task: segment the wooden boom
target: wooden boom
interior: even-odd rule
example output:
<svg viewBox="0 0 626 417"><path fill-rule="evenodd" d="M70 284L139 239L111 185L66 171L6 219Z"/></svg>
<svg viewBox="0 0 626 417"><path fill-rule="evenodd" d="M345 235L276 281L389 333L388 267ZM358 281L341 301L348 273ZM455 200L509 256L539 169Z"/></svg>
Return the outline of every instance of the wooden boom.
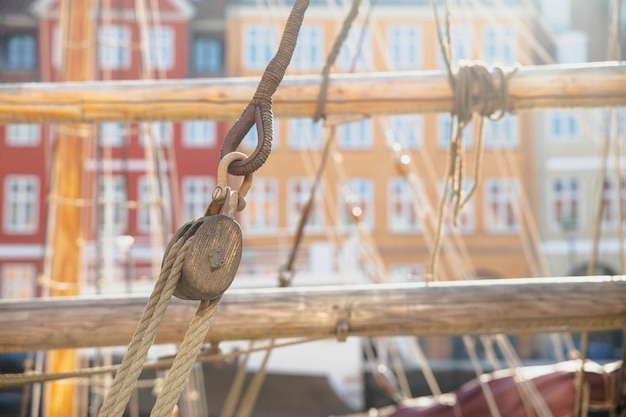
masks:
<svg viewBox="0 0 626 417"><path fill-rule="evenodd" d="M8 84L0 86L0 123L74 123L83 122L218 119L233 119L238 117L251 98L258 84L258 78L224 78L148 81L120 81L73 83L42 83ZM383 115L409 113L448 112L452 109L453 99L446 74L441 71L335 74L330 77L325 113L330 116L359 115ZM519 68L509 82L508 104L512 110L519 110L558 107L583 107L626 106L626 66L613 62L573 65L529 66ZM286 76L274 96L274 112L277 117L311 117L315 111L321 79L319 75Z"/></svg>
<svg viewBox="0 0 626 417"><path fill-rule="evenodd" d="M626 328L626 276L613 277L584 277L519 279L373 285L277 288L247 290L233 289L226 292L207 340L217 341L293 337L321 337L416 335L441 335L594 331ZM146 296L119 296L112 297L34 299L21 301L0 301L0 352L48 349L125 345L129 342L145 306ZM198 303L174 298L160 327L156 343L180 343Z"/></svg>

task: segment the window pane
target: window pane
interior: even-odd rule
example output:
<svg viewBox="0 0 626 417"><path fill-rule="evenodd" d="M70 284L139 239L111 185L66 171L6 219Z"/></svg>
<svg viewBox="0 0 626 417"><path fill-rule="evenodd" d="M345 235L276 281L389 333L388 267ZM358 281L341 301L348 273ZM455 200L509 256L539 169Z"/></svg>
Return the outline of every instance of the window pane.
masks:
<svg viewBox="0 0 626 417"><path fill-rule="evenodd" d="M32 175L10 175L5 178L4 199L4 217L3 222L5 232L11 234L31 234L36 232L38 227L39 197L39 178Z"/></svg>

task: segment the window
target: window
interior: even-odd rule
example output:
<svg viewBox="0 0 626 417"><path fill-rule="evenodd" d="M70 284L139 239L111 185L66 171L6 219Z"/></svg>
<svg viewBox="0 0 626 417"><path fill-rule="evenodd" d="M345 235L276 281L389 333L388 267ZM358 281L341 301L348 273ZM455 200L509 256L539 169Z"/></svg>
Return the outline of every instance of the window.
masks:
<svg viewBox="0 0 626 417"><path fill-rule="evenodd" d="M276 29L270 25L247 25L244 29L242 54L244 65L247 69L258 70L263 70L273 57L277 47L277 36Z"/></svg>
<svg viewBox="0 0 626 417"><path fill-rule="evenodd" d="M289 119L289 148L295 150L318 150L322 148L322 142L323 138L321 122L316 123L310 118L295 118L293 119Z"/></svg>
<svg viewBox="0 0 626 417"><path fill-rule="evenodd" d="M288 224L291 229L295 230L299 224L303 210L309 200L310 195L314 180L309 178L291 178L288 183ZM308 215L308 219L306 225L307 232L319 232L323 229L324 223L324 217L320 198L324 198L320 186L318 186L315 195L312 207Z"/></svg>
<svg viewBox="0 0 626 417"><path fill-rule="evenodd" d="M517 117L506 115L503 118L497 121L492 121L485 118L483 130L485 149L515 149L518 144L518 128Z"/></svg>
<svg viewBox="0 0 626 417"><path fill-rule="evenodd" d="M141 138L141 145L146 147L146 143L154 144L156 146L168 146L171 144L172 128L172 124L169 122L149 122L141 124L142 133Z"/></svg>
<svg viewBox="0 0 626 417"><path fill-rule="evenodd" d="M31 70L35 69L36 59L36 47L35 36L28 34L11 34L0 37L0 68L11 71L26 70Z"/></svg>
<svg viewBox="0 0 626 417"><path fill-rule="evenodd" d="M473 233L475 229L475 218L474 209L475 205L474 198L470 198L461 210L459 210L454 220L454 206L457 202L448 200L452 194L450 187L447 191L447 201L446 214L444 220L444 227L451 232L460 234ZM473 182L467 178L462 181L461 202L463 201L470 190ZM442 178L439 183L439 192L441 196L445 182Z"/></svg>
<svg viewBox="0 0 626 417"><path fill-rule="evenodd" d="M388 282L392 283L413 282L420 282L424 281L426 273L424 266L420 264L413 264L409 263L407 264L393 264L389 266L388 273Z"/></svg>
<svg viewBox="0 0 626 417"><path fill-rule="evenodd" d="M99 28L99 37L98 58L100 69L110 70L129 69L131 57L130 48L131 36L129 28L125 26L107 26Z"/></svg>
<svg viewBox="0 0 626 417"><path fill-rule="evenodd" d="M582 198L581 182L579 178L575 177L560 177L553 179L551 183L549 200L550 204L550 217L554 226L560 230L567 231L578 230L581 224L582 214L581 212L583 199Z"/></svg>
<svg viewBox="0 0 626 417"><path fill-rule="evenodd" d="M34 265L30 264L16 264L11 263L3 265L2 270L0 286L2 299L18 299L33 298L35 295L36 269Z"/></svg>
<svg viewBox="0 0 626 417"><path fill-rule="evenodd" d="M194 73L216 73L224 71L223 56L223 50L222 43L220 40L208 38L196 38L193 42L192 66Z"/></svg>
<svg viewBox="0 0 626 417"><path fill-rule="evenodd" d="M169 182L165 176L160 182L155 178L154 185L155 190L150 191L150 185L147 176L143 176L138 179L137 199L138 203L137 214L137 230L143 233L148 233L150 230L151 219L150 218L150 209L155 208L168 217L171 211L170 203L171 197Z"/></svg>
<svg viewBox="0 0 626 417"><path fill-rule="evenodd" d="M512 233L518 231L518 223L516 219L516 214L519 203L518 196L518 187L517 183L514 179L492 178L486 180L484 184L485 195L484 196L484 214L485 230L495 233Z"/></svg>
<svg viewBox="0 0 626 417"><path fill-rule="evenodd" d="M211 202L212 200L212 194L215 188L215 179L210 176L189 176L182 179L183 218L190 220L202 216Z"/></svg>
<svg viewBox="0 0 626 417"><path fill-rule="evenodd" d="M388 196L387 200L388 206L388 225L390 232L399 234L404 233L415 233L421 231L420 220L418 213L421 205L417 193L401 178L391 178L388 183Z"/></svg>
<svg viewBox="0 0 626 417"><path fill-rule="evenodd" d="M254 181L251 188L246 197L247 202L245 210L241 214L241 226L252 233L273 233L278 225L278 204L277 183L274 178L262 177L255 177Z"/></svg>
<svg viewBox="0 0 626 417"><path fill-rule="evenodd" d="M182 140L183 146L193 148L207 148L215 146L216 142L216 127L214 121L204 121L189 121L183 123L183 135Z"/></svg>
<svg viewBox="0 0 626 417"><path fill-rule="evenodd" d="M115 233L123 233L127 231L128 227L128 212L127 203L128 199L127 190L126 177L119 175L105 176L100 184L99 202L99 214L98 219L100 226L103 230L111 230Z"/></svg>
<svg viewBox="0 0 626 417"><path fill-rule="evenodd" d="M370 31L369 27L357 24L353 24L348 33L347 37L343 43L337 61L337 67L340 71L351 72L354 70L363 71L370 69L372 60L372 47Z"/></svg>
<svg viewBox="0 0 626 417"><path fill-rule="evenodd" d="M157 28L149 29L149 56L147 64L150 69L168 70L172 68L174 63L174 33L171 27L161 27Z"/></svg>
<svg viewBox="0 0 626 417"><path fill-rule="evenodd" d="M125 124L121 123L102 123L99 127L99 132L100 144L103 146L107 146L118 147L124 145L125 142L126 128Z"/></svg>
<svg viewBox="0 0 626 417"><path fill-rule="evenodd" d="M296 47L293 54L292 60L290 65L292 69L310 71L316 71L321 69L323 60L323 32L321 27L316 25L303 25L298 35L298 39Z"/></svg>
<svg viewBox="0 0 626 417"><path fill-rule="evenodd" d="M372 124L370 119L366 120L340 125L337 131L338 146L342 149L368 149L372 147Z"/></svg>
<svg viewBox="0 0 626 417"><path fill-rule="evenodd" d="M441 149L448 149L450 144L450 132L451 116L448 114L438 114L437 119L438 130L437 139L438 147ZM472 125L469 125L464 128L463 135L463 141L465 148L470 148L472 145Z"/></svg>
<svg viewBox="0 0 626 417"><path fill-rule="evenodd" d="M32 234L37 231L38 223L39 185L40 181L38 177L33 175L10 175L5 178L4 191L4 214L3 219L4 229L7 234Z"/></svg>
<svg viewBox="0 0 626 417"><path fill-rule="evenodd" d="M612 178L605 178L603 182L602 205L602 225L606 227L615 227L618 223L618 215L617 196L618 196L615 178L611 177ZM626 221L626 177L622 177L620 182L621 190L621 210L622 222Z"/></svg>
<svg viewBox="0 0 626 417"><path fill-rule="evenodd" d="M8 146L37 146L40 142L40 126L35 124L10 124L6 126L5 136L6 134L6 142Z"/></svg>
<svg viewBox="0 0 626 417"><path fill-rule="evenodd" d="M389 64L389 69L394 70L402 70L417 69L422 66L422 44L423 44L421 27L414 25L398 25L388 28Z"/></svg>
<svg viewBox="0 0 626 417"><path fill-rule="evenodd" d="M473 32L471 27L466 25L459 25L455 24L450 28L451 34L451 47L452 59L451 63L453 67L457 64L459 60L469 60L473 58ZM445 61L442 56L440 47L437 44L436 48L437 64L440 69L445 69Z"/></svg>
<svg viewBox="0 0 626 417"><path fill-rule="evenodd" d="M418 149L421 145L423 132L423 117L420 115L400 115L398 116L390 116L388 120L391 133L388 138L401 145L403 149L414 150Z"/></svg>
<svg viewBox="0 0 626 417"><path fill-rule="evenodd" d="M482 58L490 64L495 64L512 65L516 63L517 59L517 34L514 27L509 25L505 26L493 26L485 27L482 32L483 50Z"/></svg>
<svg viewBox="0 0 626 417"><path fill-rule="evenodd" d="M570 110L552 110L546 112L547 117L548 137L554 140L574 140L579 138L581 133L579 122L578 124L577 112Z"/></svg>
<svg viewBox="0 0 626 417"><path fill-rule="evenodd" d="M360 222L371 229L374 225L374 205L373 187L371 181L367 179L358 178L354 178L349 180L338 189L338 197L339 225L344 228L353 227Z"/></svg>

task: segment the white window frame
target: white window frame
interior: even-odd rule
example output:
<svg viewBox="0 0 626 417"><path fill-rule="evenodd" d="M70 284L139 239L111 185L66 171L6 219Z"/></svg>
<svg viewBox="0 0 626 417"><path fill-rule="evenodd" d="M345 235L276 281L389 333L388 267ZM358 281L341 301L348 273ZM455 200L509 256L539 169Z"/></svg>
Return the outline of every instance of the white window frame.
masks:
<svg viewBox="0 0 626 417"><path fill-rule="evenodd" d="M488 119L484 120L483 132L485 149L516 149L518 146L519 138L518 117L506 114L502 119L496 121L492 121Z"/></svg>
<svg viewBox="0 0 626 417"><path fill-rule="evenodd" d="M217 141L216 124L214 121L208 120L198 120L194 121L187 121L182 124L182 128L183 132L182 141L183 146L189 148L210 148L215 146Z"/></svg>
<svg viewBox="0 0 626 417"><path fill-rule="evenodd" d="M519 229L518 214L519 201L520 199L519 185L515 179L509 178L487 178L484 182L484 199L483 197L484 228L486 232L494 234L510 234L517 233ZM499 188L498 194L494 196L489 190L495 185ZM497 204L497 212L492 219L491 204ZM513 224L508 225L509 208Z"/></svg>
<svg viewBox="0 0 626 417"><path fill-rule="evenodd" d="M372 44L370 27L359 24L353 24L350 29L346 38L341 47L339 55L336 62L336 66L339 71L344 72L352 71L354 66L354 71L367 71L371 69L373 60L372 55ZM357 53L356 62L354 62Z"/></svg>
<svg viewBox="0 0 626 417"><path fill-rule="evenodd" d="M126 124L122 123L114 122L110 122L106 123L101 123L99 126L99 131L100 143L102 146L119 147L123 146L125 143L125 138L127 131Z"/></svg>
<svg viewBox="0 0 626 417"><path fill-rule="evenodd" d="M136 212L137 228L138 232L147 234L150 230L150 210L153 205L160 205L157 210L162 210L166 217L170 217L171 209L170 203L171 199L171 195L169 181L167 177L163 176L160 184L156 184L159 189L154 191L157 193L153 196L149 191L148 177L142 174L137 181L137 201L138 203Z"/></svg>
<svg viewBox="0 0 626 417"><path fill-rule="evenodd" d="M41 129L39 125L35 124L9 124L5 126L5 137L7 146L26 147L34 147L39 145L41 140Z"/></svg>
<svg viewBox="0 0 626 417"><path fill-rule="evenodd" d="M310 118L291 118L288 122L288 127L289 137L288 141L290 150L318 150L322 148L323 134L322 121L315 122Z"/></svg>
<svg viewBox="0 0 626 417"><path fill-rule="evenodd" d="M581 115L578 111L569 109L559 109L555 110L550 110L545 112L546 116L546 135L550 140L559 141L569 141L578 140L582 138L581 121Z"/></svg>
<svg viewBox="0 0 626 417"><path fill-rule="evenodd" d="M212 194L215 189L215 178L211 176L185 176L182 180L182 193L183 207L182 214L185 221L193 219L202 216L212 199Z"/></svg>
<svg viewBox="0 0 626 417"><path fill-rule="evenodd" d="M514 65L517 61L517 33L516 28L512 25L489 25L482 28L482 59L492 65L500 64L509 66Z"/></svg>
<svg viewBox="0 0 626 417"><path fill-rule="evenodd" d="M175 33L170 26L161 26L159 27L151 28L148 32L150 46L148 68L162 70L169 70L173 68L175 60L175 38Z"/></svg>
<svg viewBox="0 0 626 417"><path fill-rule="evenodd" d="M373 145L372 123L371 118L359 121L340 125L337 130L337 142L340 149L347 150L362 150L371 149Z"/></svg>
<svg viewBox="0 0 626 417"><path fill-rule="evenodd" d="M390 70L414 70L423 67L423 32L421 26L414 24L400 24L388 27L387 34L389 51L388 52L388 66Z"/></svg>
<svg viewBox="0 0 626 417"><path fill-rule="evenodd" d="M314 179L306 177L293 177L288 180L287 186L288 192L287 197L287 205L288 225L291 230L295 231L300 221L303 210L309 199ZM323 197L322 184L319 184L315 192L313 204L309 213L306 228L307 233L323 233L325 222L324 214L321 203Z"/></svg>
<svg viewBox="0 0 626 417"><path fill-rule="evenodd" d="M320 25L310 25L304 24L301 28L298 35L298 40L290 65L291 69L299 71L316 71L320 70L323 64L323 59L324 31Z"/></svg>
<svg viewBox="0 0 626 417"><path fill-rule="evenodd" d="M37 232L39 224L40 182L40 178L35 175L7 175L4 181L4 198L3 221L3 228L6 234L15 235L30 235Z"/></svg>
<svg viewBox="0 0 626 417"><path fill-rule="evenodd" d="M274 55L278 45L278 35L275 26L267 24L251 24L243 27L243 47L241 50L243 63L245 68L251 70L264 70Z"/></svg>
<svg viewBox="0 0 626 417"><path fill-rule="evenodd" d="M130 68L131 60L131 32L129 27L125 25L107 25L99 28L98 35L98 64L100 69L107 70L120 70Z"/></svg>
<svg viewBox="0 0 626 417"><path fill-rule="evenodd" d="M98 200L100 203L98 207L100 211L98 216L99 226L102 230L107 230L107 222L111 221L110 228L114 234L127 233L129 226L128 191L126 179L125 175L107 175L102 178L100 185Z"/></svg>
<svg viewBox="0 0 626 417"><path fill-rule="evenodd" d="M450 143L450 136L451 116L448 114L437 114L437 144L439 149L449 149ZM466 125L463 131L463 141L465 149L471 149L473 145L473 124L468 124L470 125Z"/></svg>
<svg viewBox="0 0 626 417"><path fill-rule="evenodd" d="M422 202L415 190L412 189L405 179L399 177L389 178L387 185L387 213L388 229L391 234L414 234L422 232L421 220L422 216Z"/></svg>
<svg viewBox="0 0 626 417"><path fill-rule="evenodd" d="M388 128L390 131L387 136L390 141L401 145L403 149L410 150L416 150L420 149L422 145L423 129L423 115L396 115L388 117Z"/></svg>
<svg viewBox="0 0 626 417"><path fill-rule="evenodd" d="M570 175L554 177L548 182L547 188L548 198L546 199L549 205L548 209L550 225L553 231L563 232L564 228L574 226L573 230L583 230L585 215L583 184L582 177ZM571 211L574 202L577 210L576 222L571 224L564 224L564 220L568 218L567 214ZM556 204L560 202L563 219L558 219L559 215L556 211ZM560 183L560 191L555 191L555 184ZM574 190L572 187L573 181L578 183Z"/></svg>
<svg viewBox="0 0 626 417"><path fill-rule="evenodd" d="M353 230L357 225L351 211L356 208L359 215L359 224L364 226L371 231L374 227L374 200L374 187L372 181L367 178L350 178L343 184L338 187L338 216L339 228L345 231Z"/></svg>
<svg viewBox="0 0 626 417"><path fill-rule="evenodd" d="M278 182L276 178L270 177L255 177L251 188L247 194L246 199L246 209L241 212L241 224L248 234L263 235L275 233L278 227L279 212L278 195Z"/></svg>
<svg viewBox="0 0 626 417"><path fill-rule="evenodd" d="M30 263L7 263L2 266L0 277L1 282L0 284L1 288L0 299L19 299L34 298L37 272L36 266Z"/></svg>

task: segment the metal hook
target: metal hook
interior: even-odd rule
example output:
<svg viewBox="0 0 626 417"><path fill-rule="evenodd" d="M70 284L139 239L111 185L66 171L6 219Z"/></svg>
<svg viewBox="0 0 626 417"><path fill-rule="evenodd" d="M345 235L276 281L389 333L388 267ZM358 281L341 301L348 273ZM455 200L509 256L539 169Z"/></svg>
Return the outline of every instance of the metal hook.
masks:
<svg viewBox="0 0 626 417"><path fill-rule="evenodd" d="M230 188L228 185L228 168L232 162L246 159L248 157L244 153L238 152L230 152L221 159L218 166L217 175L217 184L215 190L213 191L211 203L207 209L204 215L211 215L216 214L220 211L230 192ZM245 197L251 186L253 177L253 173L245 174L243 181L237 193L238 196L237 211L242 211L246 204Z"/></svg>

